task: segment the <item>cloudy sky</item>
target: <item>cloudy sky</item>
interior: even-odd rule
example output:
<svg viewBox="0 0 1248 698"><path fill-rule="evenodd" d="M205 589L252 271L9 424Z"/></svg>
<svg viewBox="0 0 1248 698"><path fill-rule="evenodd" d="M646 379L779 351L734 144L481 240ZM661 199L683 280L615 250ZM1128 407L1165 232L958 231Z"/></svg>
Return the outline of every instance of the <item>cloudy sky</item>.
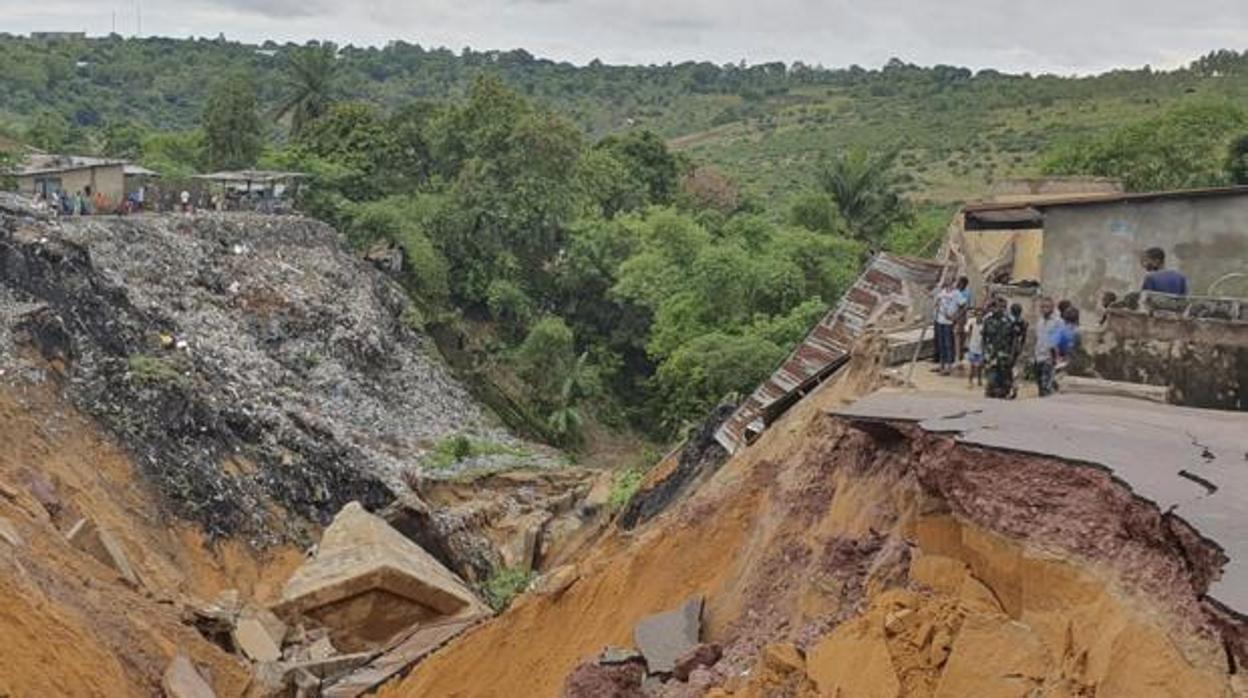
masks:
<svg viewBox="0 0 1248 698"><path fill-rule="evenodd" d="M581 63L597 58L610 63L657 63L693 59L719 62L784 60L839 66L854 64L877 66L893 56L921 64L943 63L1031 72L1084 73L1126 66L1174 67L1214 48L1248 49L1248 0L756 0L141 0L142 33L172 36L218 36L248 41L327 39L364 46L399 39L428 46L486 49L525 48L535 55ZM123 35L135 32L135 0L0 0L0 31L23 33L33 30L84 30L93 34L107 33L114 24Z"/></svg>

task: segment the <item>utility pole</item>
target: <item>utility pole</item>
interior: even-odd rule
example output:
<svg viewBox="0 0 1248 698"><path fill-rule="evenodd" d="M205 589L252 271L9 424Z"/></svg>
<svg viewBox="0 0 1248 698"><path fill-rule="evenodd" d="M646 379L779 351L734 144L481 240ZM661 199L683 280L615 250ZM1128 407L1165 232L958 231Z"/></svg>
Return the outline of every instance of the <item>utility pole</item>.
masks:
<svg viewBox="0 0 1248 698"><path fill-rule="evenodd" d="M135 0L136 26L136 37L142 37L141 11L141 7L140 0Z"/></svg>
<svg viewBox="0 0 1248 698"><path fill-rule="evenodd" d="M116 34L116 10L113 10L111 16L111 34Z"/></svg>

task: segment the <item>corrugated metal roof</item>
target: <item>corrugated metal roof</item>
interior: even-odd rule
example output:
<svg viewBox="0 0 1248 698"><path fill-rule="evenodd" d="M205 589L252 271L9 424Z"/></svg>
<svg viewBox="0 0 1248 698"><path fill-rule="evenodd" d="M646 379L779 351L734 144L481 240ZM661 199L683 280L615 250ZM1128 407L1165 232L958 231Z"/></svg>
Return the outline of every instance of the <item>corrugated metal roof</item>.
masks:
<svg viewBox="0 0 1248 698"><path fill-rule="evenodd" d="M30 153L26 158L22 165L12 170L13 174L19 176L28 176L42 174L49 174L98 167L125 166L126 161L118 159L113 159L89 156L65 155L42 153Z"/></svg>
<svg viewBox="0 0 1248 698"><path fill-rule="evenodd" d="M1248 195L1248 186L1232 186L1130 193L1117 193L1100 195L1060 196L1030 199L1024 202L987 202L966 204L962 210L968 214L1031 208L1038 209L1057 207L1095 205L1124 202L1133 203L1165 199L1200 198L1226 196Z"/></svg>
<svg viewBox="0 0 1248 698"><path fill-rule="evenodd" d="M811 331L779 368L751 394L717 430L715 439L731 453L752 441L751 433L756 434L764 429L768 408L811 382L847 355L865 327L902 323L923 300L915 295L922 292L924 298L938 282L944 266L936 262L881 253L875 256L836 306Z"/></svg>

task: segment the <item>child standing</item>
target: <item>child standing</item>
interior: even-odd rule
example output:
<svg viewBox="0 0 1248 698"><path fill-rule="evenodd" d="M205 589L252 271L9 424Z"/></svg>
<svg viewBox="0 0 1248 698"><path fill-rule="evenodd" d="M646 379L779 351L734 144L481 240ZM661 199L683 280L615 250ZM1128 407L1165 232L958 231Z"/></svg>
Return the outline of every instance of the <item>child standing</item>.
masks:
<svg viewBox="0 0 1248 698"><path fill-rule="evenodd" d="M975 386L982 386L982 376L984 360L982 330L982 311L978 309L971 309L966 325L967 343L967 356L970 367L968 378L968 387Z"/></svg>

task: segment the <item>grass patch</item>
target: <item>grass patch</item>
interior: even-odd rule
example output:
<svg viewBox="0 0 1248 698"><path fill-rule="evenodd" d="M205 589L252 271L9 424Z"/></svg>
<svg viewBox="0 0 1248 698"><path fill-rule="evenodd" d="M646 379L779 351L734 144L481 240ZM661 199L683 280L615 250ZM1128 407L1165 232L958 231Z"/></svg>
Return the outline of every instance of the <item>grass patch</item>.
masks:
<svg viewBox="0 0 1248 698"><path fill-rule="evenodd" d="M452 436L442 440L421 461L422 466L430 470L441 470L472 457L495 455L510 455L524 458L533 454L525 448L486 440L476 439L461 434Z"/></svg>
<svg viewBox="0 0 1248 698"><path fill-rule="evenodd" d="M646 473L641 469L636 467L630 467L616 473L608 496L607 505L610 511L614 512L620 510L627 504L640 488Z"/></svg>
<svg viewBox="0 0 1248 698"><path fill-rule="evenodd" d="M172 362L163 358L144 354L134 354L128 357L128 365L131 376L137 381L144 384L165 385L175 383L182 379L182 375L178 367Z"/></svg>
<svg viewBox="0 0 1248 698"><path fill-rule="evenodd" d="M487 603L497 612L504 610L516 596L523 592L535 575L533 571L525 568L497 568L486 581L483 590Z"/></svg>

